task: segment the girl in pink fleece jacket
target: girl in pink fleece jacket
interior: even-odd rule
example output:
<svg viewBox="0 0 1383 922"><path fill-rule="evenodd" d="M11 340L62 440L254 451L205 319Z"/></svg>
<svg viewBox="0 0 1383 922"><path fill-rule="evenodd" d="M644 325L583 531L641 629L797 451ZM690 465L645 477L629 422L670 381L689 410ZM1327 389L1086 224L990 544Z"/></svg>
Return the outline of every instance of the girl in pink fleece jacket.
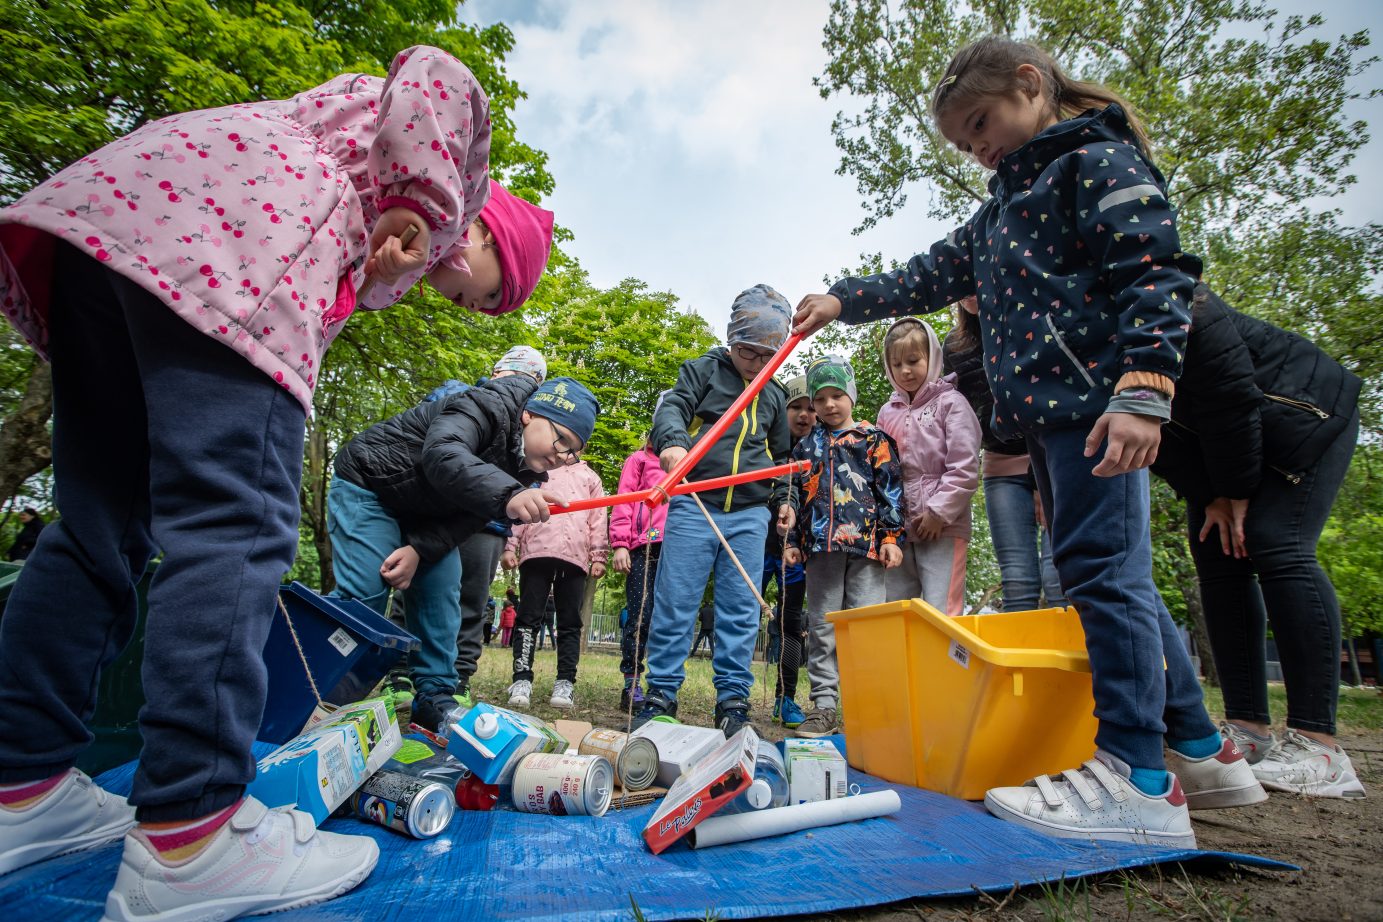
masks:
<svg viewBox="0 0 1383 922"><path fill-rule="evenodd" d="M509 689L509 705L526 708L531 702L534 652L538 633L543 627L546 602L550 593L556 604L557 632L557 676L550 701L553 707L572 708L582 631L581 612L588 574L597 579L604 576L608 549L605 507L556 515L544 522L514 526L501 561L504 570L520 569L520 601L513 642L513 682ZM569 502L606 495L598 475L583 461L550 471L544 491Z"/></svg>
<svg viewBox="0 0 1383 922"><path fill-rule="evenodd" d="M653 608L653 595L668 504L662 503L651 509L645 503L627 503L613 507L610 519L610 543L614 550L613 565L615 570L626 575L625 585L627 617L622 630L621 649L621 670L625 679L619 707L625 711L642 703L640 678L644 668L649 624ZM646 490L660 483L665 474L651 444L646 444L626 459L616 492L621 494Z"/></svg>
<svg viewBox="0 0 1383 922"><path fill-rule="evenodd" d="M902 464L907 527L902 566L885 572L888 601L919 597L935 608L953 616L963 614L967 551L971 528L971 499L978 485L978 457L981 435L979 422L967 400L955 387L955 374L942 376L942 347L931 326L915 318L904 318L888 329L884 345L885 372L896 390L878 414L878 425L896 442Z"/></svg>
<svg viewBox="0 0 1383 922"><path fill-rule="evenodd" d="M272 879L230 880L223 857L307 840L300 818L271 814L244 790L256 771L251 750L267 694L263 651L277 607L276 592L296 553L304 427L324 351L359 300L371 310L393 304L424 274L461 308L512 310L532 291L547 259L552 216L497 190L487 175L491 130L486 96L467 67L440 49L418 46L397 54L385 78L349 73L293 97L178 114L148 124L80 159L0 211L0 310L53 365L53 469L61 521L44 530L9 600L1 633L0 802L45 804L28 818L14 815L0 835L0 863L7 871L60 852L119 839L138 819L144 826L129 837L108 907L124 907L127 894L180 913L215 891L222 912L267 911L329 899L365 877L379 856L371 839L319 832L320 847L274 851L290 865ZM92 738L86 728L100 671L136 630L136 581L156 551L165 555L149 590L140 727L144 745L129 801L107 796L71 767ZM148 824L179 824L176 835Z"/></svg>

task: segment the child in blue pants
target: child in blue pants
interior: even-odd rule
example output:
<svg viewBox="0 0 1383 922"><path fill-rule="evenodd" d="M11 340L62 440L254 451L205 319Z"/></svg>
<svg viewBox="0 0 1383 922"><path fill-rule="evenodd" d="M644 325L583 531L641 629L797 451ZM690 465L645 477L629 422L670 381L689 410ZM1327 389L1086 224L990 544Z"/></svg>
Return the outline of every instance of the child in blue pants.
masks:
<svg viewBox="0 0 1383 922"><path fill-rule="evenodd" d="M391 589L404 591L407 626L422 642L409 663L414 691L412 721L430 730L437 729L443 715L455 706L457 638L461 617L460 599L461 569L457 547L496 517L531 522L547 520L549 502L561 502L546 491L530 486L555 467L576 462L592 432L599 406L591 392L570 378L553 378L540 386L527 374L494 380L416 407L373 426L350 441L339 451L327 503L338 592L384 612Z"/></svg>
<svg viewBox="0 0 1383 922"><path fill-rule="evenodd" d="M751 663L760 621L759 603L691 495L672 498L667 517L648 643L647 695L633 725L638 726L659 715L675 715L687 653L697 621L696 601L701 599L708 574L715 576L714 680L717 696L715 723L729 737L748 723L749 693L753 680ZM732 307L727 347L717 347L682 365L675 387L665 395L653 419L652 442L665 470L670 470L732 403L787 339L791 308L781 294L763 284L741 293ZM764 468L786 461L790 446L784 389L773 380L752 402L688 475L689 482ZM760 575L771 509L777 509L780 528L791 528L794 518L785 487L775 482L758 481L698 495L746 572Z"/></svg>
<svg viewBox="0 0 1383 922"><path fill-rule="evenodd" d="M805 297L795 319L806 334L840 316L853 324L938 309L972 294L978 297L985 365L994 399L993 426L996 436L1025 435L1050 525L1060 584L1080 615L1088 647L1098 728L1096 757L1061 775L988 791L985 804L996 816L1055 835L1195 847L1187 808L1250 805L1266 796L1234 743L1221 737L1206 713L1190 661L1153 583L1147 474L1181 369L1192 291L1201 263L1182 251L1162 176L1149 160L1141 126L1112 91L1068 78L1052 57L1034 46L993 35L958 52L932 95L932 112L944 137L992 171L991 196L968 222L896 271L839 281L828 294Z"/></svg>

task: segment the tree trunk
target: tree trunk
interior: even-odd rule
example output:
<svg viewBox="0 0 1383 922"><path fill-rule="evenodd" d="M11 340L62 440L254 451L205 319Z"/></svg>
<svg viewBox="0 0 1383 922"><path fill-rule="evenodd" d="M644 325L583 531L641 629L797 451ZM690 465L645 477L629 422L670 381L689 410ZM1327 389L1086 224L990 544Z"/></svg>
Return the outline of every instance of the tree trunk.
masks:
<svg viewBox="0 0 1383 922"><path fill-rule="evenodd" d="M308 427L306 468L301 495L303 517L311 529L313 544L318 556L320 590L324 593L331 591L335 586L332 562L332 549L327 528L327 515L326 498L330 477L325 431L315 421Z"/></svg>
<svg viewBox="0 0 1383 922"><path fill-rule="evenodd" d="M47 427L52 407L52 379L49 365L35 356L26 390L16 409L0 426L0 497L12 497L28 478L50 466L52 459L51 437Z"/></svg>
<svg viewBox="0 0 1383 922"><path fill-rule="evenodd" d="M1348 657L1350 663L1352 676L1352 686L1359 687L1363 685L1363 681L1354 638L1352 636L1346 638L1346 642Z"/></svg>
<svg viewBox="0 0 1383 922"><path fill-rule="evenodd" d="M1208 630L1198 582L1194 581L1182 581L1181 590L1191 622L1191 630L1200 659L1202 669L1205 675L1206 684L1210 687L1221 687L1208 635Z"/></svg>

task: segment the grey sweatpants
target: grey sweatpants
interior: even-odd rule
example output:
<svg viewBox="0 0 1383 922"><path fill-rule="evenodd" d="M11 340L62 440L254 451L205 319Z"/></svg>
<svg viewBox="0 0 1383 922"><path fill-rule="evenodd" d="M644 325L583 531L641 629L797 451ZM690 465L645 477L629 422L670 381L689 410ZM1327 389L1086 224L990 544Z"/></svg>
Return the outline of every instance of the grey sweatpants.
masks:
<svg viewBox="0 0 1383 922"><path fill-rule="evenodd" d="M818 709L833 709L837 707L839 676L836 657L834 627L826 619L827 614L836 611L883 603L886 599L884 569L879 562L863 557L838 552L812 555L805 564L808 610L808 644L807 663L811 700Z"/></svg>
<svg viewBox="0 0 1383 922"><path fill-rule="evenodd" d="M965 540L951 537L943 537L929 541L909 541L902 546L903 560L902 565L887 572L887 601L920 598L942 613L952 616L964 615L966 572L968 544Z"/></svg>

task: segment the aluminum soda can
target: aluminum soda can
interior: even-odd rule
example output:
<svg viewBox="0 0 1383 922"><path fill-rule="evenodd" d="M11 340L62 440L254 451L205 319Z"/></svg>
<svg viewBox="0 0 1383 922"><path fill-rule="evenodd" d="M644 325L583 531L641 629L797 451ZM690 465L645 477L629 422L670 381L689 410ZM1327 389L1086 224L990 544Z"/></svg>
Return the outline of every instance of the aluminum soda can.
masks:
<svg viewBox="0 0 1383 922"><path fill-rule="evenodd" d="M608 810L612 799L614 775L610 762L604 756L537 753L524 756L515 770L512 781L512 798L515 809L523 812L554 815L578 815L601 816Z"/></svg>
<svg viewBox="0 0 1383 922"><path fill-rule="evenodd" d="M443 784L394 771L382 770L371 776L351 798L351 810L359 817L419 839L434 837L444 831L453 818L456 808L453 792Z"/></svg>
<svg viewBox="0 0 1383 922"><path fill-rule="evenodd" d="M594 729L583 737L578 746L578 752L583 755L598 755L607 758L615 769L615 782L627 792L641 791L652 785L656 779L659 769L658 751L652 740L642 737L634 737L620 731L608 729Z"/></svg>

